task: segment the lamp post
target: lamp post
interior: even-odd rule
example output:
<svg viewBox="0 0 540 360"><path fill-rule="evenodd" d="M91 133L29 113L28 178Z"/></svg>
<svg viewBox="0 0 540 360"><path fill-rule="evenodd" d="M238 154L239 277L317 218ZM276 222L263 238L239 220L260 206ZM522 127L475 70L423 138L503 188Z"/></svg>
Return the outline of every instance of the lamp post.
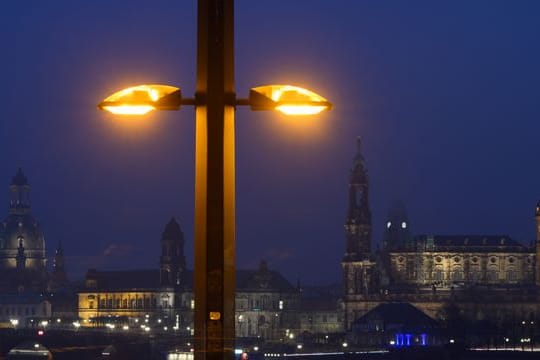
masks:
<svg viewBox="0 0 540 360"><path fill-rule="evenodd" d="M264 110L275 109L287 114L298 115L315 114L331 108L331 104L324 98L306 89L288 85L275 85L252 88L248 99L237 99L234 87L234 15L233 0L198 0L197 57L197 76L195 97L191 99L182 98L180 88L164 85L141 85L119 91L101 102L98 107L116 114L141 115L153 110L177 110L182 105L194 105L196 110L195 189L195 252L194 289L195 307L194 322L195 359L232 359L235 333L235 189L235 107L248 104L253 110Z"/></svg>

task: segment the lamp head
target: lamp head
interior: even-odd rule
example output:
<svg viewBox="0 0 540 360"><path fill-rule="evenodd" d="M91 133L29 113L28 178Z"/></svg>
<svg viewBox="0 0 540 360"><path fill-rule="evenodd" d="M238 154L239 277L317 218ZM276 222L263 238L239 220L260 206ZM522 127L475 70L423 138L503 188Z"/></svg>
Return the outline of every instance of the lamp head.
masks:
<svg viewBox="0 0 540 360"><path fill-rule="evenodd" d="M332 104L323 97L307 89L290 85L267 85L265 86L255 87L250 90L249 102L252 110L277 110L288 115L313 115L332 108Z"/></svg>
<svg viewBox="0 0 540 360"><path fill-rule="evenodd" d="M114 114L127 115L143 115L153 110L175 110L179 109L181 102L181 92L179 88L167 85L151 84L144 84L123 89L109 96L97 105L100 110L106 110Z"/></svg>

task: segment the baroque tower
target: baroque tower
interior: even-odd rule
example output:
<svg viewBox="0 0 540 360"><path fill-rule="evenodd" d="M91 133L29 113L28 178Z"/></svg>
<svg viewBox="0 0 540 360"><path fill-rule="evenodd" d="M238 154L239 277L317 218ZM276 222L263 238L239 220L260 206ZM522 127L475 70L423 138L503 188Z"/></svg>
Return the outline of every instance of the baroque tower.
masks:
<svg viewBox="0 0 540 360"><path fill-rule="evenodd" d="M184 238L183 233L179 225L173 217L166 226L161 239L162 253L160 259L160 284L164 287L171 287L181 285L182 278L185 267L184 244Z"/></svg>
<svg viewBox="0 0 540 360"><path fill-rule="evenodd" d="M360 260L369 259L371 252L371 234L372 230L371 221L371 215L368 198L369 188L368 174L361 151L361 140L357 137L357 151L353 161L353 165L350 171L349 180L349 193L347 217L345 224L346 248L344 260Z"/></svg>
<svg viewBox="0 0 540 360"><path fill-rule="evenodd" d="M361 312L357 307L371 293L375 290L377 285L376 264L372 259L371 250L371 235L372 231L371 216L369 205L369 187L368 174L361 151L361 140L357 137L357 149L349 176L349 191L347 215L344 227L345 233L345 252L342 262L344 290L345 320L346 331Z"/></svg>
<svg viewBox="0 0 540 360"><path fill-rule="evenodd" d="M9 194L8 215L0 225L0 271L3 275L0 281L0 290L11 291L22 289L40 291L45 289L47 280L45 249L45 241L39 223L31 214L30 187L28 181L21 168L19 167L9 186Z"/></svg>
<svg viewBox="0 0 540 360"><path fill-rule="evenodd" d="M536 286L540 286L540 200L536 205L535 217L536 219L536 263L535 276Z"/></svg>

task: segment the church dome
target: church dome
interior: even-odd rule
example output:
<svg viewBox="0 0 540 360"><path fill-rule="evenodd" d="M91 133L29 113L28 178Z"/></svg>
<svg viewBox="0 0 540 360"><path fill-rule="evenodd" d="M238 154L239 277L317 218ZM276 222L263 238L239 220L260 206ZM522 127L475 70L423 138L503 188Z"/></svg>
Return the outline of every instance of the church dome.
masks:
<svg viewBox="0 0 540 360"><path fill-rule="evenodd" d="M4 270L15 269L21 266L27 270L36 270L40 272L44 272L46 263L45 252L45 244L44 237L39 224L35 218L31 215L30 192L30 187L26 177L19 168L9 187L10 197L8 215L0 225L0 270Z"/></svg>
<svg viewBox="0 0 540 360"><path fill-rule="evenodd" d="M22 242L22 245L27 252L36 250L43 251L45 250L45 246L44 237L39 224L35 218L29 214L18 215L14 214L10 214L4 220L0 229L0 249L17 251L20 243Z"/></svg>

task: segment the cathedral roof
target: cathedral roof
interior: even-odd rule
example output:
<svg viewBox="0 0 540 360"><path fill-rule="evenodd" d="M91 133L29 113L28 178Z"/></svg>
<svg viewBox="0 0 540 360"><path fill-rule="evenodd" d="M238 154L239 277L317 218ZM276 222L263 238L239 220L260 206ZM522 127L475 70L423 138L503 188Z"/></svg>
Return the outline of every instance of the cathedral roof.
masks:
<svg viewBox="0 0 540 360"><path fill-rule="evenodd" d="M420 235L415 237L416 248L429 251L470 251L473 249L477 251L527 251L528 248L506 235Z"/></svg>
<svg viewBox="0 0 540 360"><path fill-rule="evenodd" d="M23 170L19 167L17 172L15 176L12 179L11 185L21 186L28 185L28 181L27 178L22 171Z"/></svg>

